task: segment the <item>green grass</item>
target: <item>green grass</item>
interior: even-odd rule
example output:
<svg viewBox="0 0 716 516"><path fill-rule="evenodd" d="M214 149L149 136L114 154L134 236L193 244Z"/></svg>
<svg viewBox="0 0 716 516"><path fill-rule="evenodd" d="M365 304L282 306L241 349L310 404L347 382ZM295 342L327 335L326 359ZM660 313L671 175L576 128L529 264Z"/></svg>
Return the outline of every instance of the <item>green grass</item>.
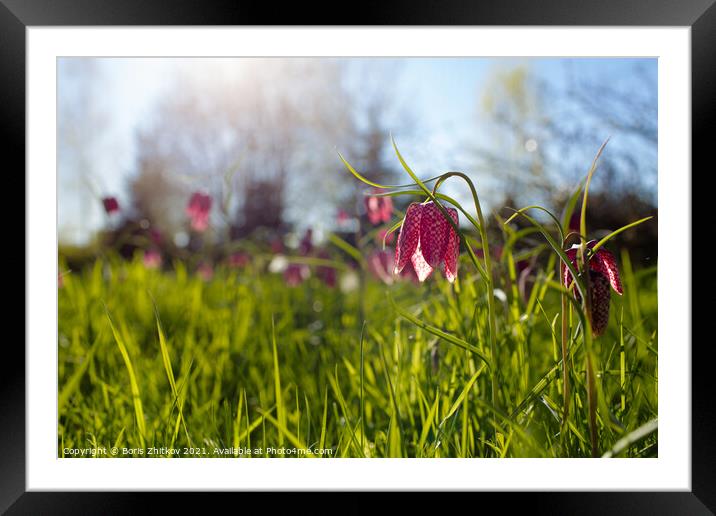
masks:
<svg viewBox="0 0 716 516"><path fill-rule="evenodd" d="M66 275L59 296L59 384L58 455L71 448L195 448L201 457L228 456L219 450L234 447L229 456L245 456L238 448L263 449L253 457L277 456L266 447L304 450L302 456L343 457L589 457L591 453L584 350L575 314L570 326L570 407L567 428L562 432L561 299L548 271L540 271L529 301L520 299L510 281L510 250L495 265L495 287L506 294L495 299L496 355L492 354L485 282L463 252L458 284L451 285L437 272L423 285L402 283L390 286L368 279L363 294L325 287L315 276L298 288L285 287L282 277L251 268L241 271L218 268L208 284L176 263L170 271L145 270L140 260L123 262L111 257L96 261L93 267ZM609 330L592 343L598 397L597 432L599 453L629 458L657 456L657 317L656 268L633 271L626 251L618 254L625 287L624 297L613 294ZM491 387L494 373L497 389L493 402Z"/></svg>

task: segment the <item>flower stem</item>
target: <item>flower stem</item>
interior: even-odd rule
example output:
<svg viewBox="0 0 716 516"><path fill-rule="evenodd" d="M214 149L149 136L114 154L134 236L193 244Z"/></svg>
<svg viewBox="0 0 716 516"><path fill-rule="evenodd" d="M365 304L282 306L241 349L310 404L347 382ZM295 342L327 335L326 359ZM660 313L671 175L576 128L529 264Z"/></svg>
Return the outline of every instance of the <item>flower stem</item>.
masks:
<svg viewBox="0 0 716 516"><path fill-rule="evenodd" d="M485 274L484 276L487 292L488 314L490 333L490 349L492 365L491 372L491 399L493 407L497 408L497 396L498 388L497 384L498 364L496 337L496 321L492 266L492 262L490 253L485 220L481 208L478 196L473 182L466 174L459 172L447 172L440 177L436 182L433 189L433 198L438 188L444 181L452 176L456 176L464 180L470 188L479 224L479 231L482 248ZM465 241L465 245L472 259L476 262L476 258L469 246Z"/></svg>
<svg viewBox="0 0 716 516"><path fill-rule="evenodd" d="M566 431L569 414L569 404L570 396L569 389L568 350L568 331L567 308L568 310L567 294L563 292L561 295L561 343L562 359L563 381L563 408L562 433ZM564 265L560 263L560 278L563 277Z"/></svg>
<svg viewBox="0 0 716 516"><path fill-rule="evenodd" d="M584 328L587 358L586 363L587 369L586 374L590 437L593 458L598 456L597 443L596 415L597 410L596 395L596 384L594 376L592 353L592 334L591 323L592 319L591 284L589 259L586 255L587 249L585 240L580 245L578 255L580 263L579 268L584 280L585 289L583 303L585 315L585 322L588 324Z"/></svg>
<svg viewBox="0 0 716 516"><path fill-rule="evenodd" d="M592 358L592 354L590 350L588 350L586 360L587 397L588 403L590 437L592 457L598 457L598 452L596 420L596 384L594 376L594 372Z"/></svg>

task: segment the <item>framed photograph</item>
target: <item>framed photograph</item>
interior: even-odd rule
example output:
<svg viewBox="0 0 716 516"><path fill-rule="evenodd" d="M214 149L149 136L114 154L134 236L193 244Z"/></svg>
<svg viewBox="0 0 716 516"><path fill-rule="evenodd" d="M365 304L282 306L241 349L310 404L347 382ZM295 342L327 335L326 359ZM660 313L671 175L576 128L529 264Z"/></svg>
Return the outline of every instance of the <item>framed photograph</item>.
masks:
<svg viewBox="0 0 716 516"><path fill-rule="evenodd" d="M278 14L249 3L232 10L183 1L170 14L152 2L2 1L0 8L4 145L25 172L25 349L16 348L2 384L3 411L0 509L19 514L55 511L61 496L68 511L130 510L134 491L528 491L549 498L550 512L624 512L709 514L715 506L709 361L691 339L692 164L705 157L714 117L716 7L710 1L589 3L570 10L515 1L497 10L461 2L364 10L347 26L293 7Z"/></svg>

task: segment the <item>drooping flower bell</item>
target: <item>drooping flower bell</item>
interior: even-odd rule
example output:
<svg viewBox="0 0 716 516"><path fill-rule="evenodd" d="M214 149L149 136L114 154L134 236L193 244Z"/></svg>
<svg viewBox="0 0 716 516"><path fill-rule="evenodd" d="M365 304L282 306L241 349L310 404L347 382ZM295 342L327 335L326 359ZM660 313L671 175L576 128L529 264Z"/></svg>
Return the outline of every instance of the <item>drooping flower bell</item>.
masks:
<svg viewBox="0 0 716 516"><path fill-rule="evenodd" d="M214 270L212 266L209 262L203 262L197 267L197 272L201 279L207 282L211 281L214 275Z"/></svg>
<svg viewBox="0 0 716 516"><path fill-rule="evenodd" d="M284 272L284 280L287 286L292 287L297 287L310 276L310 270L308 266L304 264L294 263L290 263L286 268Z"/></svg>
<svg viewBox="0 0 716 516"><path fill-rule="evenodd" d="M228 263L229 267L234 268L242 268L247 266L250 262L250 255L244 252L239 251L231 254L228 259Z"/></svg>
<svg viewBox="0 0 716 516"><path fill-rule="evenodd" d="M110 196L102 198L102 202L106 213L109 215L119 211L119 205L118 201L116 197Z"/></svg>
<svg viewBox="0 0 716 516"><path fill-rule="evenodd" d="M365 205L366 213L371 224L376 225L390 221L392 215L393 207L392 199L389 197L381 197L373 195L365 197ZM380 192L377 189L373 192Z"/></svg>
<svg viewBox="0 0 716 516"><path fill-rule="evenodd" d="M623 291L615 258L608 250L600 247L589 259L589 272L591 307L590 315L593 335L597 337L603 334L608 324L610 303L610 287L621 296ZM578 268L578 253L579 245L575 244L565 252L574 267ZM572 275L567 267L563 267L563 283L566 288L570 287L573 280ZM591 249L597 244L596 240L587 242L587 248ZM575 296L577 300L582 301L579 292L575 290Z"/></svg>
<svg viewBox="0 0 716 516"><path fill-rule="evenodd" d="M282 239L278 236L274 236L270 241L269 245L272 253L275 254L280 254L284 252L285 248Z"/></svg>
<svg viewBox="0 0 716 516"><path fill-rule="evenodd" d="M208 226L210 212L212 204L212 197L199 191L192 194L192 195L185 211L190 219L191 226L195 231L202 232L206 230Z"/></svg>
<svg viewBox="0 0 716 516"><path fill-rule="evenodd" d="M342 209L339 209L337 213L336 219L339 226L345 225L350 219L351 218L349 214L346 210Z"/></svg>
<svg viewBox="0 0 716 516"><path fill-rule="evenodd" d="M155 228L150 228L149 231L149 237L152 243L158 246L162 244L163 242L163 236L161 232Z"/></svg>
<svg viewBox="0 0 716 516"><path fill-rule="evenodd" d="M444 266L444 274L449 282L453 282L457 276L459 248L459 236L437 206L431 201L423 204L412 203L408 208L400 230L396 247L394 273L399 274L410 260L420 282L428 278L436 267ZM454 222L458 225L458 214L456 208L445 208Z"/></svg>
<svg viewBox="0 0 716 516"><path fill-rule="evenodd" d="M517 282L518 292L521 299L526 303L530 297L534 284L534 278L532 274L534 270L536 261L535 261L534 257L531 259L524 259L518 260L515 264L517 275L518 273Z"/></svg>
<svg viewBox="0 0 716 516"><path fill-rule="evenodd" d="M331 288L335 287L337 282L337 272L335 268L327 265L319 265L316 269L316 274L321 280L327 286ZM330 254L327 251L323 250L318 254L318 258L325 260L330 260L331 258Z"/></svg>
<svg viewBox="0 0 716 516"><path fill-rule="evenodd" d="M305 232L299 243L299 253L303 256L307 256L312 252L313 248L313 230L309 227Z"/></svg>
<svg viewBox="0 0 716 516"><path fill-rule="evenodd" d="M148 269L155 269L159 268L162 264L162 259L161 255L158 250L154 249L150 249L145 251L143 257L143 262L144 266Z"/></svg>

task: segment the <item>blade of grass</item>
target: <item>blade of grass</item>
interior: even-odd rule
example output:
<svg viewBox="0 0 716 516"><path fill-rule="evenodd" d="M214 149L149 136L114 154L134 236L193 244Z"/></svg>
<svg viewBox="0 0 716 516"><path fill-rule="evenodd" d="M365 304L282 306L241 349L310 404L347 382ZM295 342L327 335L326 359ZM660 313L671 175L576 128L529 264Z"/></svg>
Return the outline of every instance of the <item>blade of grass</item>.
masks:
<svg viewBox="0 0 716 516"><path fill-rule="evenodd" d="M614 446L601 457L605 458L611 458L616 456L632 445L640 441L658 430L658 419L654 419L649 421L635 430L631 432L616 442Z"/></svg>
<svg viewBox="0 0 716 516"><path fill-rule="evenodd" d="M62 410L72 395L77 389L92 360L97 349L102 336L102 332L100 332L88 351L87 355L81 364L73 373L71 377L67 380L58 397L58 412L62 413Z"/></svg>
<svg viewBox="0 0 716 516"><path fill-rule="evenodd" d="M319 449L325 449L325 445L327 422L328 398L328 386L326 385L324 393L324 407L321 426L321 431L319 441Z"/></svg>
<svg viewBox="0 0 716 516"><path fill-rule="evenodd" d="M361 437L361 449L364 453L365 447L365 420L364 397L364 334L367 322L364 321L361 329L360 342L360 407Z"/></svg>
<svg viewBox="0 0 716 516"><path fill-rule="evenodd" d="M279 431L278 438L278 445L283 447L284 437L283 433L286 428L286 421L285 408L282 401L281 385L279 367L278 355L276 339L275 324L273 313L271 318L272 338L273 361L274 369L274 377L275 399L279 424L277 427Z"/></svg>
<svg viewBox="0 0 716 516"><path fill-rule="evenodd" d="M388 367L383 348L382 342L379 339L378 344L379 352L386 382L389 388L390 397L393 407L393 416L391 419L391 425L393 420L397 420L400 431L399 438L400 436L400 446L404 457L405 455L405 444L403 438L405 435L399 408L392 382L388 371Z"/></svg>
<svg viewBox="0 0 716 516"><path fill-rule="evenodd" d="M504 223L505 225L509 224L512 220L525 211L530 209L534 209L539 210L544 212L554 221L557 228L560 234L560 238L563 242L564 238L564 231L560 222L558 218L548 210L542 206L536 205L532 205L516 210L513 208L507 207L507 209L515 211Z"/></svg>
<svg viewBox="0 0 716 516"><path fill-rule="evenodd" d="M357 450L360 456L364 456L364 450L360 448L360 444L356 438L351 417L349 411L347 404L343 395L338 377L338 365L336 364L334 371L334 376L329 376L329 382L333 390L346 423L345 426L350 434L350 442L347 444Z"/></svg>
<svg viewBox="0 0 716 516"><path fill-rule="evenodd" d="M127 370L130 382L130 387L141 446L143 449L145 446L145 440L146 430L143 409L138 385L132 362L123 339L117 330L114 324L110 314L106 306L105 307L106 313L114 338L124 362Z"/></svg>
<svg viewBox="0 0 716 516"><path fill-rule="evenodd" d="M607 138L601 146L594 158L591 166L587 174L581 208L580 225L580 231L582 236L586 238L587 233L586 226L586 212L588 200L589 189L593 175L597 167L597 164L600 157L610 138Z"/></svg>
<svg viewBox="0 0 716 516"><path fill-rule="evenodd" d="M306 445L299 440L289 429L278 420L269 414L261 409L256 409L262 414L263 418L275 426L278 430L280 435L285 436L291 444L298 449L303 450L305 455L308 457L315 457L315 456Z"/></svg>
<svg viewBox="0 0 716 516"><path fill-rule="evenodd" d="M469 351L477 356L490 368L490 362L486 356L476 347L459 338L449 334L422 321L397 305L390 294L388 292L388 297L393 307L401 316L420 328L454 345Z"/></svg>
<svg viewBox="0 0 716 516"><path fill-rule="evenodd" d="M597 242L592 249L592 253L596 253L598 249L604 245L607 242L617 235L626 230L641 224L653 218L653 216L649 216L638 220L622 227L612 232Z"/></svg>
<svg viewBox="0 0 716 516"><path fill-rule="evenodd" d="M549 233L544 226L528 215L520 211L515 213L517 213L526 219L539 229L540 233L544 236L548 243L559 257L562 262L570 271L572 275L573 281L580 293L580 294L584 300L585 287L578 273L574 266L560 246Z"/></svg>
<svg viewBox="0 0 716 516"><path fill-rule="evenodd" d="M342 156L339 151L338 155L341 160L348 170L358 179L362 182L370 186L381 189L404 188L413 186L413 184L397 185L384 185L370 181L355 170L343 156ZM441 176L437 176L426 180L425 182L431 182L436 180Z"/></svg>
<svg viewBox="0 0 716 516"><path fill-rule="evenodd" d="M234 456L238 458L238 450L240 446L239 431L240 433L242 411L243 407L243 388L241 393L239 395L239 400L237 410L237 414L235 419L234 428L233 440L234 452Z"/></svg>
<svg viewBox="0 0 716 516"><path fill-rule="evenodd" d="M165 336L161 324L157 307L152 298L154 305L155 316L163 364L169 382L173 397L179 412L179 418L184 429L185 434L189 442L192 443L183 414L183 399L180 399L179 393L177 389ZM176 438L176 432L173 440Z"/></svg>
<svg viewBox="0 0 716 516"><path fill-rule="evenodd" d="M439 396L439 392L436 392L435 400L431 406L429 411L424 421L423 426L419 440L417 448L419 450L423 450L428 435L430 430L433 425L434 420L436 416L440 398Z"/></svg>
<svg viewBox="0 0 716 516"><path fill-rule="evenodd" d="M439 425L439 426L443 426L448 419L457 411L463 400L467 395L477 379L484 369L485 365L486 364L482 364L472 376L469 380L465 385L461 392L455 400L448 411L448 413L444 416Z"/></svg>

